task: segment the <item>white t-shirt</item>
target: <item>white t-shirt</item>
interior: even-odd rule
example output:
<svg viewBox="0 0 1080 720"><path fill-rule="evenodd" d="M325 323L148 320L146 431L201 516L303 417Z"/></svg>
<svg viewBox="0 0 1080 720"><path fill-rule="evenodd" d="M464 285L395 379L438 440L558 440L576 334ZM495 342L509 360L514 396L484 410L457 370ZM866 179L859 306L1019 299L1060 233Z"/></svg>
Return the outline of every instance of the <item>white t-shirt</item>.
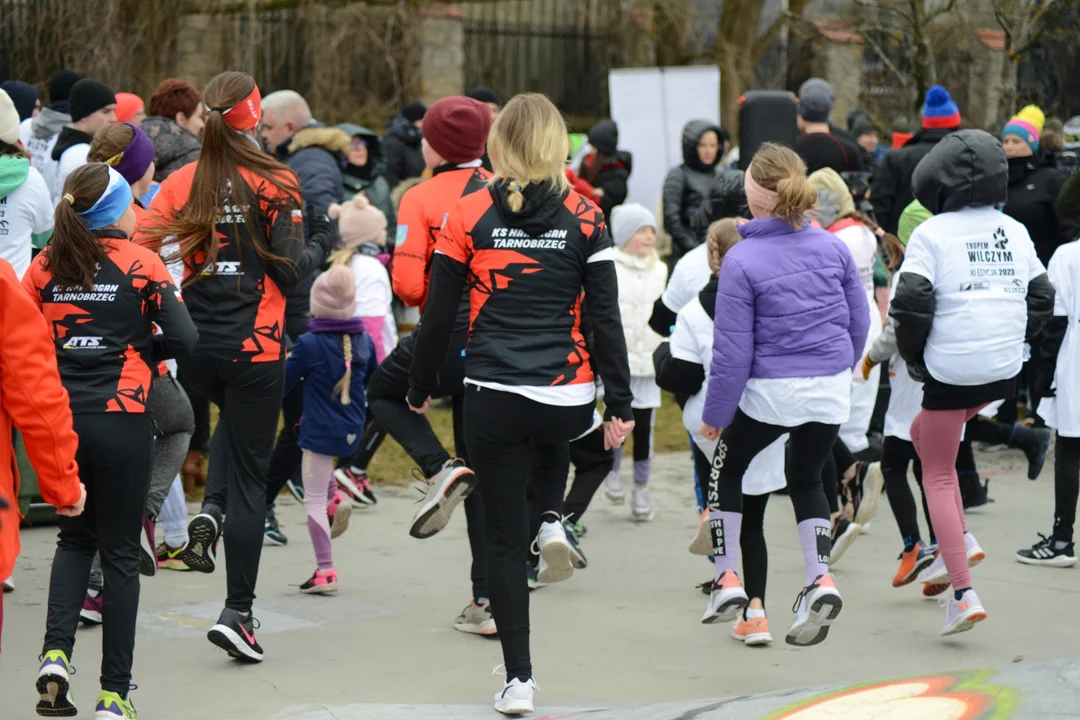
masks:
<svg viewBox="0 0 1080 720"><path fill-rule="evenodd" d="M55 184L55 180L58 167L58 163L52 159L51 155L59 134L54 134L44 138L37 138L33 136L31 125L31 119L26 119L20 126L20 140L31 156L31 166L39 172L45 182L51 197ZM52 202L55 206L55 196Z"/></svg>
<svg viewBox="0 0 1080 720"><path fill-rule="evenodd" d="M45 182L37 170L30 166L25 182L0 200L0 256L11 264L20 280L28 268L31 261L33 236L50 232L53 227L53 206Z"/></svg>
<svg viewBox="0 0 1080 720"><path fill-rule="evenodd" d="M705 438L700 431L711 366L714 323L700 303L699 299L695 297L678 312L675 328L670 338L670 351L673 358L702 365L706 374L701 390L687 400L683 410L683 425L699 449L709 458L713 457L718 441ZM759 495L781 489L786 484L784 465L784 448L788 435L784 434L753 459L743 477L742 490L745 495Z"/></svg>
<svg viewBox="0 0 1080 720"><path fill-rule="evenodd" d="M676 313L697 296L707 283L712 275L708 262L707 247L704 243L689 251L676 262L665 290L662 296L663 304L672 311Z"/></svg>
<svg viewBox="0 0 1080 720"><path fill-rule="evenodd" d="M1049 278L1056 291L1054 315L1068 317L1068 326L1058 355L1054 383L1056 396L1052 398L1043 398L1038 407L1038 412L1050 426L1066 437L1080 437L1080 336L1080 255L1080 242L1074 241L1058 247L1050 261L1048 271Z"/></svg>
<svg viewBox="0 0 1080 720"><path fill-rule="evenodd" d="M925 364L933 378L944 383L960 386L976 386L1009 379L1019 374L1023 363L1023 348L1027 323L1027 282L1046 272L1023 225L993 208L983 207L941 214L928 219L913 232L899 273L913 273L927 278L934 287L935 313L924 355Z"/></svg>
<svg viewBox="0 0 1080 720"><path fill-rule="evenodd" d="M54 202L59 202L63 192L63 187L68 176L76 169L86 164L90 145L86 143L81 143L72 146L63 152L58 162L53 194Z"/></svg>
<svg viewBox="0 0 1080 720"><path fill-rule="evenodd" d="M738 407L746 414L759 422L785 427L795 427L811 422L840 425L848 421L850 415L852 370L847 369L835 375L820 377L770 378L749 378Z"/></svg>

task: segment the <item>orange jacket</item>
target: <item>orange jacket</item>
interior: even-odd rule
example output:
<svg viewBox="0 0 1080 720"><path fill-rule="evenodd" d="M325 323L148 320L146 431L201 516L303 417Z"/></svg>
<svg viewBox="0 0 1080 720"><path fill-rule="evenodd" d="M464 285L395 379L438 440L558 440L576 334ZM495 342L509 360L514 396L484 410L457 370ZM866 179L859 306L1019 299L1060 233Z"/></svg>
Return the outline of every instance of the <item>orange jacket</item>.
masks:
<svg viewBox="0 0 1080 720"><path fill-rule="evenodd" d="M17 278L10 264L0 259L0 409L0 494L11 507L0 511L0 579L7 578L13 569L19 550L18 478L12 440L12 425L21 432L30 462L38 474L39 492L46 502L58 507L71 506L79 500L80 492L76 455L78 440L74 430L68 395L60 381L54 344L45 319Z"/></svg>

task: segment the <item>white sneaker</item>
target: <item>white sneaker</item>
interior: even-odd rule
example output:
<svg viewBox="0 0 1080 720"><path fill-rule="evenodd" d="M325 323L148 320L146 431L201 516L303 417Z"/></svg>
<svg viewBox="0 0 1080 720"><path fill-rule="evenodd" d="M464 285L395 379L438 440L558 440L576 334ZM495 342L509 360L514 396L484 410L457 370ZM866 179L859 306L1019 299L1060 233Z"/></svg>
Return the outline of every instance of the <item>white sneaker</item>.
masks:
<svg viewBox="0 0 1080 720"><path fill-rule="evenodd" d="M748 604L749 599L737 574L733 571L728 571L713 582L706 610L701 619L702 624L712 624L718 622L729 622L735 620Z"/></svg>
<svg viewBox="0 0 1080 720"><path fill-rule="evenodd" d="M979 545L976 539L972 533L968 532L965 535L965 544L969 568L976 566L984 560L986 556L984 551Z"/></svg>
<svg viewBox="0 0 1080 720"><path fill-rule="evenodd" d="M940 635L945 636L970 630L977 623L987 619L987 614L973 589L967 589L962 595L960 600L956 601L953 592L939 600L939 605L946 607L946 617Z"/></svg>
<svg viewBox="0 0 1080 720"><path fill-rule="evenodd" d="M490 602L485 602L483 606L478 606L472 600L454 622L454 629L465 633L489 636L497 634L497 628L491 611Z"/></svg>
<svg viewBox="0 0 1080 720"><path fill-rule="evenodd" d="M513 715L532 713L534 708L533 704L536 687L532 678L524 682L515 677L510 682L506 683L503 690L494 696L494 709L502 714Z"/></svg>
<svg viewBox="0 0 1080 720"><path fill-rule="evenodd" d="M830 573L817 578L814 583L802 590L796 604L796 618L786 635L786 642L791 645L802 646L816 645L826 639L831 624L842 610L843 602Z"/></svg>
<svg viewBox="0 0 1080 720"><path fill-rule="evenodd" d="M612 504L620 505L625 502L625 494L619 474L615 472L611 472L605 478L602 484L602 489L604 497Z"/></svg>
<svg viewBox="0 0 1080 720"><path fill-rule="evenodd" d="M537 552L540 556L537 579L539 583L548 584L568 580L573 574L573 549L568 539L564 528L561 522L541 522L540 529L536 540Z"/></svg>
<svg viewBox="0 0 1080 720"><path fill-rule="evenodd" d="M936 585L949 584L949 574L944 562L943 555L939 552L938 556L931 565L918 576L918 582ZM986 555L971 532L965 534L965 542L969 569L974 567L985 559Z"/></svg>
<svg viewBox="0 0 1080 720"><path fill-rule="evenodd" d="M880 462L874 462L869 465L864 481L861 501L853 521L864 528L876 515L880 498L884 487L884 480Z"/></svg>
<svg viewBox="0 0 1080 720"><path fill-rule="evenodd" d="M647 488L635 488L632 493L631 506L631 520L638 522L645 522L652 521L655 516L655 508L652 503L649 492Z"/></svg>

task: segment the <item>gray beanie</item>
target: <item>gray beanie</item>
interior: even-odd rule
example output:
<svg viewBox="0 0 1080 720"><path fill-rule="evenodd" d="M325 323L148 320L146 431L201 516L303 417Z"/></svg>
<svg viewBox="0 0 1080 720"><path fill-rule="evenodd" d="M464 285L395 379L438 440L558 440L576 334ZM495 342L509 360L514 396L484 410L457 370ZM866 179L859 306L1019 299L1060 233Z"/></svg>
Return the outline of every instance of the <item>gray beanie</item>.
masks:
<svg viewBox="0 0 1080 720"><path fill-rule="evenodd" d="M833 90L830 84L821 78L811 78L802 84L799 90L799 103L798 110L801 117L808 122L827 122L834 102Z"/></svg>
<svg viewBox="0 0 1080 720"><path fill-rule="evenodd" d="M658 225L652 212L644 206L636 203L631 203L615 207L611 212L611 232L616 247L623 248L634 234L643 227L651 227L655 229Z"/></svg>

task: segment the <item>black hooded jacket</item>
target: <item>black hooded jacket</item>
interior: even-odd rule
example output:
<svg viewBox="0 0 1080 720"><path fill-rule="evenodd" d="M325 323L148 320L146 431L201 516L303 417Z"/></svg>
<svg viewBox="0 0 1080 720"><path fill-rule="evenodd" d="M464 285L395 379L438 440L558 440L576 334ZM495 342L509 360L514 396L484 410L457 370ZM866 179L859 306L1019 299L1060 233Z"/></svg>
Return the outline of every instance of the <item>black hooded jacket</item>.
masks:
<svg viewBox="0 0 1080 720"><path fill-rule="evenodd" d="M914 198L912 194L912 176L920 161L946 136L956 130L950 129L926 129L916 134L902 147L891 151L886 155L882 164L873 175L870 197L875 219L886 232L896 234L900 215Z"/></svg>
<svg viewBox="0 0 1080 720"><path fill-rule="evenodd" d="M1007 198L1008 168L1003 149L996 138L980 130L963 130L952 134L934 147L917 166L912 178L912 188L916 199L935 215L976 207L990 207L1002 205ZM951 386L934 380L926 370L923 357L936 312L935 289L932 281L914 272L901 272L897 282L897 290L889 311L895 327L898 352L907 363L913 377L925 381L923 406L930 409L949 409L966 408L1010 396L1013 379L981 386ZM1026 298L1028 311L1026 341L1033 341L1053 314L1054 290L1045 272L1028 282Z"/></svg>
<svg viewBox="0 0 1080 720"><path fill-rule="evenodd" d="M592 127L588 134L590 144L599 151L596 155L590 155L583 158L577 175L595 187L603 191L599 203L606 219L610 220L610 213L613 208L624 203L628 193L628 179L632 171L632 155L628 152L618 150L618 127L612 120L602 120Z"/></svg>
<svg viewBox="0 0 1080 720"><path fill-rule="evenodd" d="M421 129L415 126L400 114L391 119L388 130L383 139L382 148L387 161L386 177L392 189L405 180L422 175L426 166L421 147L423 137Z"/></svg>
<svg viewBox="0 0 1080 720"><path fill-rule="evenodd" d="M669 171L663 184L663 209L664 229L672 238L672 260L676 259L694 247L700 244L701 240L692 228L691 221L709 193L722 152L718 152L716 159L709 165L704 164L698 159L697 146L703 134L710 131L715 132L720 138L720 128L707 120L694 120L687 123L682 132L682 142L683 164Z"/></svg>
<svg viewBox="0 0 1080 720"><path fill-rule="evenodd" d="M1058 246L1076 238L1078 228L1075 222L1068 222L1058 217L1055 205L1067 178L1057 168L1053 156L1037 156L1009 159L1008 201L1002 211L1026 226L1040 260L1046 266Z"/></svg>
<svg viewBox="0 0 1080 720"><path fill-rule="evenodd" d="M336 126L352 138L360 137L367 143L368 161L362 168L346 163L342 176L344 187L345 200L350 200L358 193L363 192L369 201L386 216L388 229L396 226L396 215L391 195L391 187L386 176L386 160L379 137L372 131L364 127L350 123L343 123Z"/></svg>

